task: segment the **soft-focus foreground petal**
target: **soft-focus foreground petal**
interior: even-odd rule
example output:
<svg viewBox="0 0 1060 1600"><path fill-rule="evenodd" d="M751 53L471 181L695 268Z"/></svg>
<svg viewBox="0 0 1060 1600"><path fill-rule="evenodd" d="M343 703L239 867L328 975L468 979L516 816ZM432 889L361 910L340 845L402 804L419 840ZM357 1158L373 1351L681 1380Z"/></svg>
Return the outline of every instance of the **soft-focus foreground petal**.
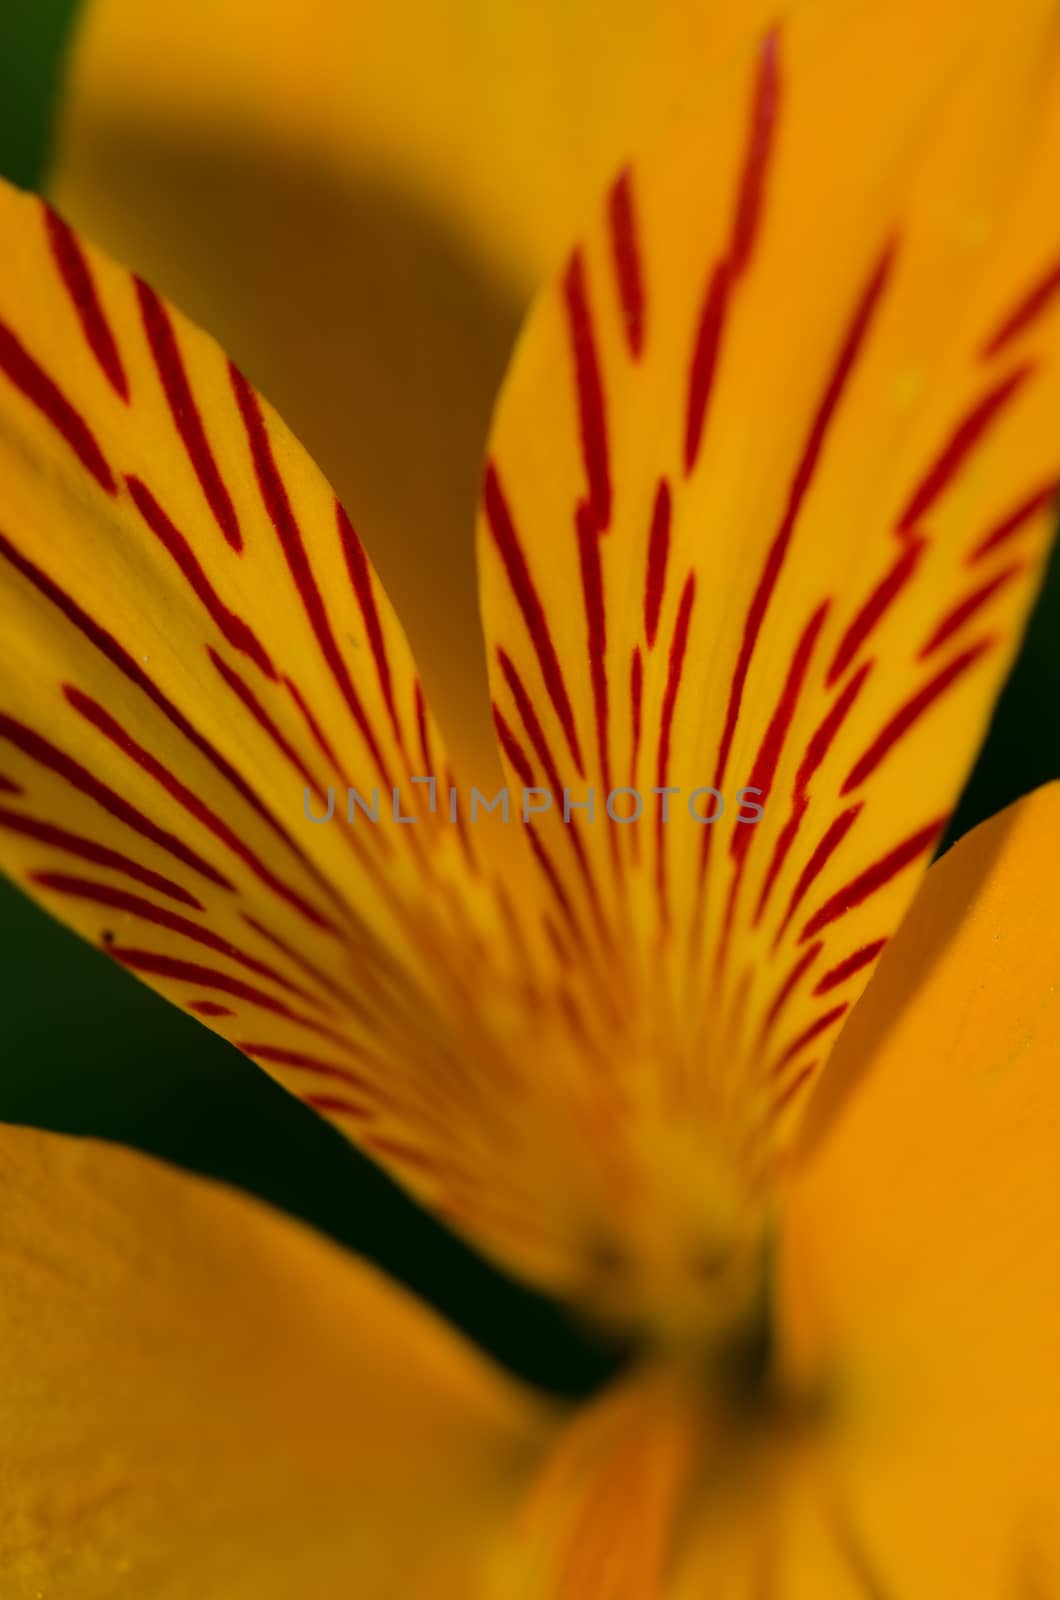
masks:
<svg viewBox="0 0 1060 1600"><path fill-rule="evenodd" d="M976 751L1036 588L1060 472L1060 238L1050 197L1060 156L1060 32L1053 0L892 6L810 5L796 12L706 96L709 110L617 181L598 220L531 317L498 408L479 526L483 597L497 723L511 779L596 800L565 823L560 804L532 818L536 853L566 945L611 973L618 1024L596 1012L613 1072L598 1089L600 1137L663 1173L679 1210L702 1182L705 1139L719 1137L753 1170L795 1118L807 1083L913 894ZM634 1180L621 1187L629 1217L660 1215ZM765 810L758 824L736 821L743 786ZM651 789L673 788L668 819Z"/></svg>
<svg viewBox="0 0 1060 1600"><path fill-rule="evenodd" d="M471 1600L484 1594L499 1534L539 1452L547 1417L541 1408L399 1289L300 1226L236 1194L121 1149L8 1127L0 1130L0 1390L0 1590L11 1600L63 1594L94 1600L288 1600L296 1594Z"/></svg>
<svg viewBox="0 0 1060 1600"><path fill-rule="evenodd" d="M428 714L404 637L345 514L310 460L214 344L131 276L83 244L35 198L0 191L0 600L5 628L0 673L0 862L49 910L259 1062L436 1206L462 1203L513 1170L512 1144L525 1153L528 1181L547 1188L536 1151L541 1130L520 1100L529 1074L510 1060L510 1044L525 1037L557 963L539 928L516 926L517 880L509 866L502 888L476 863L488 828L466 826L468 791L456 790L461 823L450 822L444 749ZM356 802L348 821L347 783L379 814L374 825ZM436 810L429 812L430 785L410 780L437 776Z"/></svg>
<svg viewBox="0 0 1060 1600"><path fill-rule="evenodd" d="M481 454L493 400L527 296L564 251L604 183L720 57L777 8L756 0L735 7L704 0L536 0L400 0L381 6L365 0L227 0L158 8L132 0L94 0L86 6L71 64L51 186L61 210L215 333L293 426L359 517L364 537L405 622L452 747L489 771L494 758L475 587L472 528Z"/></svg>
<svg viewBox="0 0 1060 1600"><path fill-rule="evenodd" d="M785 1207L778 1309L791 1369L802 1378L824 1377L835 1501L868 1554L879 1594L959 1595L974 1600L1053 1594L1060 1583L1060 1303L1055 1266L1060 1219L1060 941L1056 925L1060 887L1060 784L1023 800L965 838L936 865L847 1028L805 1120L798 1164Z"/></svg>

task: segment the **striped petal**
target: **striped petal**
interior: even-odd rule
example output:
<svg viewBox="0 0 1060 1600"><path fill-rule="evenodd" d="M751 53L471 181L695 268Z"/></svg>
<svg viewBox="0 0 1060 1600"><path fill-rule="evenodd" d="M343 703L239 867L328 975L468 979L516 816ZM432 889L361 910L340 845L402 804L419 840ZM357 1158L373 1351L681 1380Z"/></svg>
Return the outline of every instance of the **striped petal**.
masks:
<svg viewBox="0 0 1060 1600"><path fill-rule="evenodd" d="M286 1600L295 1593L354 1594L370 1599L475 1600L488 1594L490 1563L546 1438L548 1413L379 1273L256 1203L119 1148L0 1127L0 1180L4 1219L0 1285L0 1587L11 1600L66 1593L84 1600L150 1595L156 1600Z"/></svg>
<svg viewBox="0 0 1060 1600"><path fill-rule="evenodd" d="M675 1191L695 1191L705 1168L767 1172L813 1077L915 890L967 773L1013 653L1042 567L1060 469L1060 301L1052 185L1060 155L1060 36L1052 3L807 7L766 35L738 72L713 83L702 112L657 152L627 168L525 331L495 419L480 522L482 588L497 725L512 781L552 789L556 804L529 817L532 845L569 945L608 972L614 1015L596 1014L604 1054L619 1065L600 1093L621 1147L656 1138L651 1159ZM562 815L560 791L596 806Z"/></svg>
<svg viewBox="0 0 1060 1600"><path fill-rule="evenodd" d="M448 810L447 761L403 636L344 510L286 429L216 346L143 284L85 245L39 201L6 188L0 194L0 483L0 578L5 638L0 673L0 859L21 887L118 962L230 1040L434 1204L469 1205L467 1187L486 1183L483 1163L504 1171L516 1122L507 1030L521 1031L532 1006L534 972L511 915L512 868L501 893L477 862L486 824L472 831Z"/></svg>
<svg viewBox="0 0 1060 1600"><path fill-rule="evenodd" d="M404 621L451 748L493 774L495 763L475 588L472 519L488 416L525 303L571 238L607 177L696 84L703 70L771 12L764 0L728 7L701 0L613 0L604 16L595 0L540 0L530 7L483 0L306 0L228 0L224 6L145 7L136 0L86 0L70 65L50 187L62 212L210 329L289 420L349 505Z"/></svg>
<svg viewBox="0 0 1060 1600"><path fill-rule="evenodd" d="M792 1373L826 1382L832 1426L829 1470L882 1593L958 1594L973 1599L1053 1593L1060 1578L1060 1493L1055 1466L1060 1444L1060 1309L1055 1268L1060 1196L1056 1179L1060 1132L1060 955L1056 911L1060 882L1060 785L1052 784L973 831L929 871L923 891L856 1011L806 1119L784 1210L778 1301Z"/></svg>

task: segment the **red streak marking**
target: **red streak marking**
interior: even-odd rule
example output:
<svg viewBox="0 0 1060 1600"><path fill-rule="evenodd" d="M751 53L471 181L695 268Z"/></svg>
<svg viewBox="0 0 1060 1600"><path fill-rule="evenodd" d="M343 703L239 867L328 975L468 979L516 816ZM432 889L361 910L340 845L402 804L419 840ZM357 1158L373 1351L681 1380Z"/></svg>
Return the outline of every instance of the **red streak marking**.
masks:
<svg viewBox="0 0 1060 1600"><path fill-rule="evenodd" d="M26 558L0 532L0 553L44 595L128 680L136 684L171 724L198 750L226 781L299 859L338 904L342 898L308 859L296 842L239 773L162 692L112 634L103 628L45 573ZM214 878L227 888L233 887L226 881Z"/></svg>
<svg viewBox="0 0 1060 1600"><path fill-rule="evenodd" d="M820 1058L816 1058L793 1077L776 1099L771 1109L770 1114L771 1119L778 1117L793 1099L797 1093L820 1066Z"/></svg>
<svg viewBox="0 0 1060 1600"><path fill-rule="evenodd" d="M373 728L361 702L335 639L321 594L306 553L301 533L291 507L286 489L275 463L264 418L257 398L247 381L234 365L230 365L230 377L246 431L262 500L279 540L292 578L324 658L365 741L385 785L393 786Z"/></svg>
<svg viewBox="0 0 1060 1600"><path fill-rule="evenodd" d="M564 914L565 918L576 938L580 937L578 921L568 895L538 834L528 823L523 826L532 848L533 855L545 877L556 900Z"/></svg>
<svg viewBox="0 0 1060 1600"><path fill-rule="evenodd" d="M605 789L611 792L608 727L609 717L608 684L606 665L606 616L603 579L598 536L589 509L583 502L578 506L576 519L580 569L587 626L587 647L597 732L598 755Z"/></svg>
<svg viewBox="0 0 1060 1600"><path fill-rule="evenodd" d="M807 948L797 960L779 988L763 1019L759 1037L760 1044L765 1040L801 979L816 960L824 946L821 940Z"/></svg>
<svg viewBox="0 0 1060 1600"><path fill-rule="evenodd" d="M1026 570L1026 563L1016 562L999 572L995 576L965 597L942 619L918 652L918 660L926 659L963 627L966 622L980 611L997 592Z"/></svg>
<svg viewBox="0 0 1060 1600"><path fill-rule="evenodd" d="M294 1011L283 1002L233 976L212 968L161 953L139 949L111 947L110 954L130 970L147 975L191 983L239 998L289 1020L318 1031L320 1026Z"/></svg>
<svg viewBox="0 0 1060 1600"><path fill-rule="evenodd" d="M103 311L87 260L73 231L48 205L42 203L51 251L63 283L76 312L85 338L104 375L118 396L127 403L129 399L129 387L113 333Z"/></svg>
<svg viewBox="0 0 1060 1600"><path fill-rule="evenodd" d="M943 816L916 832L830 897L806 924L799 936L801 942L813 937L824 928L858 906L893 879L899 872L932 847L937 840L946 820Z"/></svg>
<svg viewBox="0 0 1060 1600"><path fill-rule="evenodd" d="M884 727L849 772L840 791L843 796L856 788L868 777L934 702L956 682L997 642L995 638L989 637L979 641L953 660L906 702Z"/></svg>
<svg viewBox="0 0 1060 1600"><path fill-rule="evenodd" d="M810 888L848 834L861 810L863 803L857 803L835 818L829 826L808 859L792 891L784 917L778 929L774 943L774 949L783 936L795 913Z"/></svg>
<svg viewBox="0 0 1060 1600"><path fill-rule="evenodd" d="M763 881L751 926L757 927L761 922L777 880L800 829L809 804L809 796L797 792L788 819L778 834L768 869Z"/></svg>
<svg viewBox="0 0 1060 1600"><path fill-rule="evenodd" d="M327 1062L303 1052L270 1045L239 1041L235 1047L257 1061L303 1069L343 1079L365 1090L371 1087L366 1081L342 1066Z"/></svg>
<svg viewBox="0 0 1060 1600"><path fill-rule="evenodd" d="M417 677L414 684L415 696L415 710L418 739L423 775L433 775L434 770L431 751L426 701L420 681Z"/></svg>
<svg viewBox="0 0 1060 1600"><path fill-rule="evenodd" d="M105 492L113 496L117 491L116 482L96 440L84 419L43 369L29 354L5 322L0 321L0 369L29 402L36 407L61 436L82 464Z"/></svg>
<svg viewBox="0 0 1060 1600"><path fill-rule="evenodd" d="M134 475L126 475L125 480L134 503L144 522L160 541L219 630L230 645L251 658L259 669L269 678L275 680L277 675L271 660L247 623L225 605L208 578L187 538L178 530L144 482Z"/></svg>
<svg viewBox="0 0 1060 1600"><path fill-rule="evenodd" d="M331 922L272 872L233 830L161 762L136 741L102 706L72 685L63 685L63 692L69 704L94 727L156 782L203 827L244 863L255 876L311 923L333 933L337 931Z"/></svg>
<svg viewBox="0 0 1060 1600"><path fill-rule="evenodd" d="M197 911L205 909L200 901L180 885L115 850L51 824L0 808L0 827L23 834L62 852L90 862L95 865L121 873L131 879Z"/></svg>
<svg viewBox="0 0 1060 1600"><path fill-rule="evenodd" d="M338 529L348 571L366 629L380 687L398 748L403 749L403 735L399 720L384 636L374 593L371 571L363 545L341 503L336 501L336 514ZM431 775L428 768L424 775Z"/></svg>
<svg viewBox="0 0 1060 1600"><path fill-rule="evenodd" d="M139 278L134 278L145 333L175 426L214 518L230 547L239 553L243 547L243 538L234 507L207 439L201 416L190 388L173 325L163 303L150 287Z"/></svg>
<svg viewBox="0 0 1060 1600"><path fill-rule="evenodd" d="M316 744L335 771L348 787L352 786L330 743L294 681L285 677L283 682L296 706Z"/></svg>
<svg viewBox="0 0 1060 1600"><path fill-rule="evenodd" d="M768 1075L771 1079L776 1077L810 1044L839 1020L849 1010L849 1002L843 1002L825 1013L803 1031L786 1049L770 1068Z"/></svg>
<svg viewBox="0 0 1060 1600"><path fill-rule="evenodd" d="M353 994L300 952L269 929L253 916L245 911L241 913L244 922L257 934L282 954L312 980L355 1013L362 1016L366 1015L365 1008Z"/></svg>
<svg viewBox="0 0 1060 1600"><path fill-rule="evenodd" d="M730 267L728 261L722 259L713 267L701 309L690 370L684 448L684 469L686 478L691 474L699 454L720 351L730 284Z"/></svg>
<svg viewBox="0 0 1060 1600"><path fill-rule="evenodd" d="M771 793L777 770L798 705L817 640L832 603L825 599L810 619L797 643L779 699L758 751L748 782L749 787L760 790L760 803L764 805ZM755 830L747 826L734 828L731 839L730 852L735 860L743 862Z"/></svg>
<svg viewBox="0 0 1060 1600"><path fill-rule="evenodd" d="M762 41L751 111L749 134L732 233L730 256L734 277L742 274L751 258L763 208L767 171L773 145L780 97L780 80L778 54L778 34L775 28Z"/></svg>
<svg viewBox="0 0 1060 1600"><path fill-rule="evenodd" d="M323 796L324 790L315 776L294 749L249 687L239 675L208 645L207 653L213 665L223 680L308 786L319 796Z"/></svg>
<svg viewBox="0 0 1060 1600"><path fill-rule="evenodd" d="M876 959L888 942L887 938L882 938L862 947L840 962L823 975L813 991L814 996L819 997L837 987Z"/></svg>
<svg viewBox="0 0 1060 1600"><path fill-rule="evenodd" d="M304 1104L324 1114L346 1115L353 1119L363 1121L372 1119L372 1112L368 1109L338 1097L327 1095L307 1094L300 1097Z"/></svg>
<svg viewBox="0 0 1060 1600"><path fill-rule="evenodd" d="M525 788L534 788L534 774L525 753L499 709L494 701L492 708L494 721L501 747L509 762L516 772Z"/></svg>
<svg viewBox="0 0 1060 1600"><path fill-rule="evenodd" d="M421 1151L401 1142L386 1138L373 1137L362 1140L365 1148L404 1165L428 1172L436 1172L439 1166L434 1159Z"/></svg>
<svg viewBox="0 0 1060 1600"><path fill-rule="evenodd" d="M894 260L893 243L884 250L857 305L817 409L789 491L787 505L749 609L732 682L713 786L722 788L752 656L786 556L791 537L825 445L829 429L869 331L874 314L888 280Z"/></svg>
<svg viewBox="0 0 1060 1600"><path fill-rule="evenodd" d="M22 795L24 792L21 786L13 780L0 774L0 793L5 793L15 795Z"/></svg>
<svg viewBox="0 0 1060 1600"><path fill-rule="evenodd" d="M656 786L660 788L666 787L667 783L672 727L687 646L691 615L694 603L696 582L694 573L688 573L682 593L669 654L667 682L664 693L657 758ZM669 922L665 869L663 809L660 796L656 832L656 882L664 925Z"/></svg>
<svg viewBox="0 0 1060 1600"><path fill-rule="evenodd" d="M612 255L626 337L632 357L638 361L643 353L645 320L645 291L638 246L631 168L627 167L615 182L610 192L608 208Z"/></svg>
<svg viewBox="0 0 1060 1600"><path fill-rule="evenodd" d="M959 422L947 442L918 485L897 522L896 530L899 535L910 533L960 471L961 467L1007 404L1034 370L1030 363L1019 368L979 399L970 411Z"/></svg>
<svg viewBox="0 0 1060 1600"><path fill-rule="evenodd" d="M1034 517L1039 513L1055 507L1060 490L1060 483L1054 480L1030 496L981 539L966 557L966 565L974 565L987 554L1005 542L1018 532Z"/></svg>
<svg viewBox="0 0 1060 1600"><path fill-rule="evenodd" d="M579 776L584 777L584 768L571 705L544 611L530 572L506 502L495 465L491 462L487 465L484 488L484 508L492 535L532 642L550 699L564 733Z"/></svg>
<svg viewBox="0 0 1060 1600"><path fill-rule="evenodd" d="M645 635L649 648L654 648L665 586L666 572L670 542L671 518L671 495L668 481L663 476L658 483L653 509L650 530L644 606Z"/></svg>
<svg viewBox="0 0 1060 1600"><path fill-rule="evenodd" d="M897 560L873 590L842 636L826 677L826 685L831 688L851 663L890 607L914 574L928 541L912 537Z"/></svg>
<svg viewBox="0 0 1060 1600"><path fill-rule="evenodd" d="M235 1012L230 1008L215 1002L204 1000L190 1002L187 1009L204 1017L217 1018L234 1016Z"/></svg>
<svg viewBox="0 0 1060 1600"><path fill-rule="evenodd" d="M872 667L871 660L862 666L847 683L811 737L795 778L791 815L778 836L769 869L763 884L753 924L758 925L765 911L773 889L800 828L809 804L808 784L822 763Z"/></svg>
<svg viewBox="0 0 1060 1600"><path fill-rule="evenodd" d="M574 250L564 278L563 288L575 373L580 424L581 449L588 482L589 507L596 530L604 533L610 524L612 503L605 403L600 368L587 293L584 264L580 250Z"/></svg>
<svg viewBox="0 0 1060 1600"><path fill-rule="evenodd" d="M1060 291L1060 261L1047 270L1043 277L1035 283L1016 307L1003 321L992 336L987 340L980 352L981 359L990 359L1021 333L1046 310L1049 303Z"/></svg>
<svg viewBox="0 0 1060 1600"><path fill-rule="evenodd" d="M59 894L123 912L163 928L226 957L256 974L273 982L304 999L314 1003L314 997L269 966L255 959L228 940L206 928L139 896L109 885L60 873L42 871L29 874L30 880Z"/></svg>
<svg viewBox="0 0 1060 1600"><path fill-rule="evenodd" d="M91 774L88 770L28 727L0 712L0 734L36 762L61 777L79 792L84 794L124 825L169 853L220 888L233 892L234 885L175 835L159 827Z"/></svg>
<svg viewBox="0 0 1060 1600"><path fill-rule="evenodd" d="M639 646L634 648L631 661L630 695L631 699L632 739L630 770L630 788L636 788L636 782L642 731L643 669L641 652Z"/></svg>

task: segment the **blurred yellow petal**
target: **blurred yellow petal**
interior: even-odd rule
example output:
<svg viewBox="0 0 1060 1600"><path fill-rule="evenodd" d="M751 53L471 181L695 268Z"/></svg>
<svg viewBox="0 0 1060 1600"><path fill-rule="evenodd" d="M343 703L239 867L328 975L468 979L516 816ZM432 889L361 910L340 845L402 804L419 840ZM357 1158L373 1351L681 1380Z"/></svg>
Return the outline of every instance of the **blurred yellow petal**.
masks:
<svg viewBox="0 0 1060 1600"><path fill-rule="evenodd" d="M0 1130L0 1188L3 1198L0 1279L0 1587L7 1600L66 1594L82 1600L290 1600L290 1596L347 1594L370 1599L474 1600L485 1593L499 1538L539 1453L547 1414L402 1291L305 1229L250 1200L119 1148L6 1127Z"/></svg>
<svg viewBox="0 0 1060 1600"><path fill-rule="evenodd" d="M360 518L367 544L404 618L452 748L490 777L494 762L472 562L474 501L489 412L527 296L560 257L602 186L738 39L776 9L759 0L733 7L706 0L550 0L546 2L310 0L295 7L272 0L145 7L136 0L95 0L87 6L71 65L51 189L65 214L156 284L221 340L292 425Z"/></svg>
<svg viewBox="0 0 1060 1600"><path fill-rule="evenodd" d="M1053 1593L1060 1582L1060 1303L1055 1266L1060 1220L1060 939L1056 930L1060 887L1060 785L1050 785L974 831L930 870L920 896L851 1020L805 1120L798 1167L786 1197L778 1305L792 1371L825 1378L834 1480L875 1561L879 1593L959 1595L965 1600Z"/></svg>
<svg viewBox="0 0 1060 1600"><path fill-rule="evenodd" d="M498 726L511 779L572 793L571 823L558 804L533 819L538 861L572 951L586 951L613 975L620 1032L603 1016L614 1143L691 1195L728 1159L756 1171L798 1112L801 1094L912 897L975 754L1037 588L1060 478L1060 295L1051 294L1059 239L1051 197L1060 155L1060 34L1052 1L933 0L902 6L807 5L771 32L709 96L707 109L616 183L591 230L532 314L498 406L480 522L483 605ZM634 1185L615 1202L668 1236ZM744 786L765 811L757 825L737 820ZM669 820L651 791L672 788Z"/></svg>

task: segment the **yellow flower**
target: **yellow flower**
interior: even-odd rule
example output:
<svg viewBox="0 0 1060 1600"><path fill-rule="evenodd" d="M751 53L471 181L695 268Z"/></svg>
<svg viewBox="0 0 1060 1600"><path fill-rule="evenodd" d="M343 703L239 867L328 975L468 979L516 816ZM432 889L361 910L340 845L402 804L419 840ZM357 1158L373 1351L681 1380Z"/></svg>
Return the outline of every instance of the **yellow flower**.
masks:
<svg viewBox="0 0 1060 1600"><path fill-rule="evenodd" d="M209 337L33 198L2 191L0 285L0 839L14 879L62 919L272 1072L493 1259L636 1342L637 1358L607 1392L572 1412L516 1386L381 1275L255 1203L131 1153L11 1127L0 1131L0 1575L5 1598L288 1600L291 1594L498 1600L1031 1596L1059 1586L1060 1302L1048 1270L1059 1220L1058 786L1041 791L969 836L923 876L1011 661L1046 553L1058 472L1060 287L1053 199L1060 144L1060 23L1053 0L921 0L915 7L802 6L713 76L675 132L626 167L528 318L492 424L477 528L482 627L503 780L470 734L459 762L442 740L474 725L475 649L437 722L395 613L337 496L273 411ZM522 175L535 143L520 107L479 164L439 136L441 12L414 10L409 136L392 160L424 185L456 163L460 224L530 273L556 244L550 232L492 230L490 170ZM318 155L337 103L305 73L318 5L291 16L287 69L222 84L244 115L260 82ZM431 690L462 614L446 568L457 547L424 522L409 584L436 618ZM417 427L389 459L430 505ZM382 91L356 112L379 152L392 134ZM120 72L124 28L100 25L85 47ZM504 780L514 796L510 822L470 803ZM368 424L375 405L351 355L347 381ZM577 173L614 154L619 107L611 123ZM392 552L385 507L368 543ZM550 186L565 148L543 145ZM257 50L251 8L230 7ZM332 790L332 821L306 816Z"/></svg>

